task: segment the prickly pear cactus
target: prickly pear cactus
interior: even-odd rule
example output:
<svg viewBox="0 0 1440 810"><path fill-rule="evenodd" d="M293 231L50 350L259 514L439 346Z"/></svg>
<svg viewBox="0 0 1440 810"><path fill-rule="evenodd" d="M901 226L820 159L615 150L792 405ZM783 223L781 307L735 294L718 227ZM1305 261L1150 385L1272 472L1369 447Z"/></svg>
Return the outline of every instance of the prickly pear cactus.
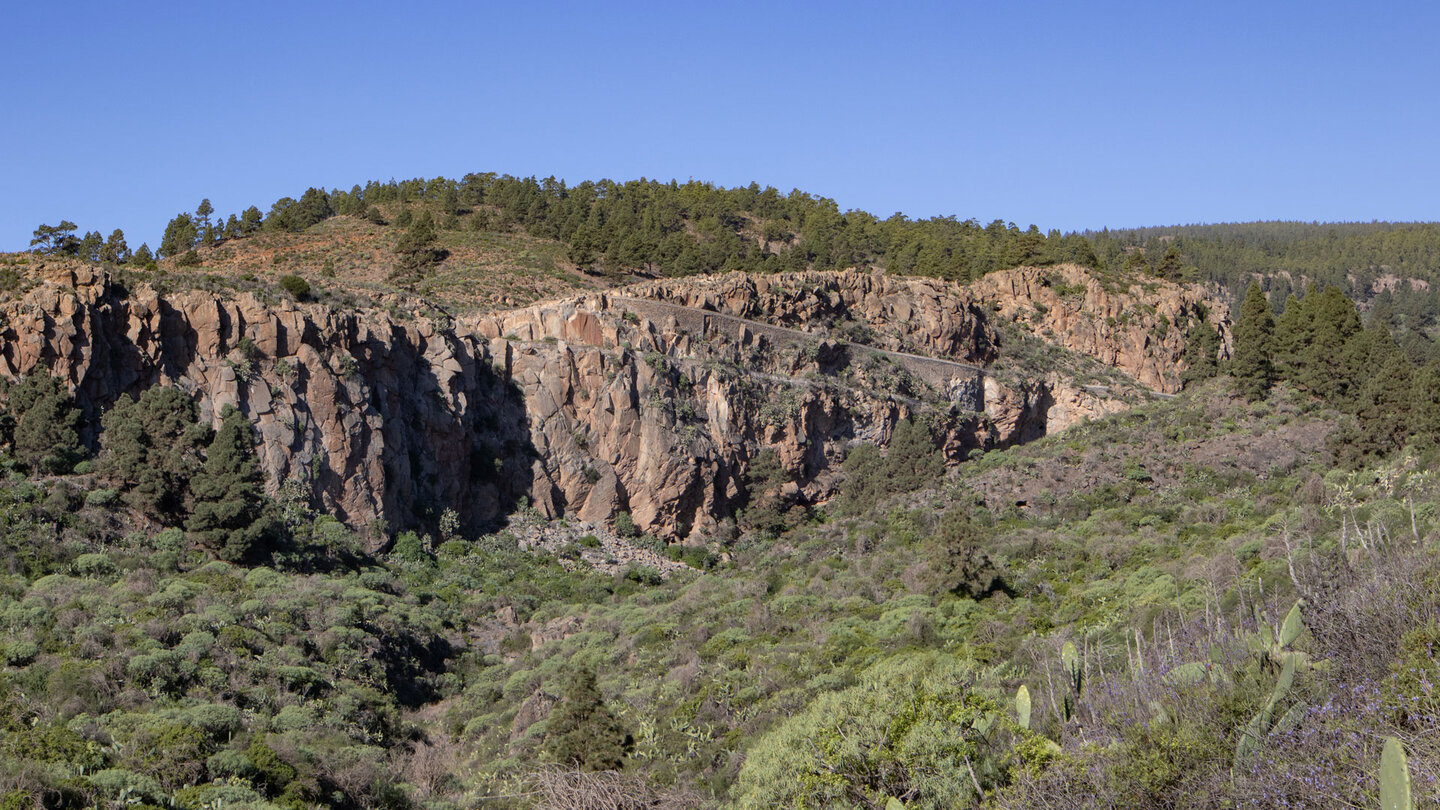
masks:
<svg viewBox="0 0 1440 810"><path fill-rule="evenodd" d="M1286 648L1295 641L1303 630L1303 622L1301 612L1302 601L1297 599L1282 623L1277 641L1280 648Z"/></svg>
<svg viewBox="0 0 1440 810"><path fill-rule="evenodd" d="M1029 691L1026 685L1022 684L1017 690L1014 703L1018 724L1022 729L1028 730L1030 727L1032 705Z"/></svg>
<svg viewBox="0 0 1440 810"><path fill-rule="evenodd" d="M1395 737L1387 737L1383 749L1379 776L1380 786L1380 801L1382 810L1412 810L1413 806L1410 791L1410 779L1404 748Z"/></svg>
<svg viewBox="0 0 1440 810"><path fill-rule="evenodd" d="M1063 646L1061 653L1061 661L1070 677L1073 690L1078 695L1082 687L1082 668L1076 647L1072 642L1066 641Z"/></svg>

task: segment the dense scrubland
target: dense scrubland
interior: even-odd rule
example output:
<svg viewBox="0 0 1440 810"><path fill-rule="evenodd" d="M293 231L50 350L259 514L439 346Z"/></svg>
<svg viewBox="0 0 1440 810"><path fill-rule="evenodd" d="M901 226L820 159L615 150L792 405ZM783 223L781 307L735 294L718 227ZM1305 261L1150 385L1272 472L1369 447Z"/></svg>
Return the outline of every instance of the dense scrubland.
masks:
<svg viewBox="0 0 1440 810"><path fill-rule="evenodd" d="M1228 358L1213 334L1197 334L1185 393L948 467L924 421L901 423L887 450L857 444L837 498L804 508L763 497L784 484L782 467L754 465L751 508L694 547L630 538L689 566L671 575L639 564L603 575L581 561L594 536L555 551L522 549L518 538L541 517L523 504L488 534L463 534L451 520L375 543L257 473L247 420L236 411L202 426L193 401L175 388L153 387L85 431L66 387L40 370L6 385L0 448L0 807L810 807L814 808L1375 806L1382 790L1382 748L1393 739L1421 804L1440 799L1436 646L1440 641L1440 395L1427 286L1404 283L1382 298L1341 279L1428 278L1430 226L1280 227L1064 235L950 220L876 219L804 194L671 183L581 184L474 175L459 181L410 181L307 194L219 223L207 205L172 222L159 255L37 230L39 250L93 259L173 285L286 285L287 294L331 301L402 291L474 307L608 282L613 276L880 264L890 271L966 279L1012 264L1075 260L1105 273L1204 278L1244 291ZM1300 275L1317 283L1298 296L1273 295ZM7 286L24 287L24 258L9 259ZM1386 233L1420 247L1392 255Z"/></svg>
<svg viewBox="0 0 1440 810"><path fill-rule="evenodd" d="M564 565L565 556L520 551L507 531L481 537L399 538L390 552L370 558L347 528L294 504L271 504L270 535L241 555L190 530L149 527L103 471L26 477L15 462L5 494L4 664L5 772L10 800L72 807L94 802L388 806L467 804L483 796L526 807L542 788L562 793L561 769L621 769L600 785L641 800L748 806L883 806L891 796L918 808L988 801L1000 806L1186 806L1363 803L1374 793L1379 742L1389 734L1407 742L1417 786L1429 789L1436 764L1428 737L1436 610L1436 494L1430 456L1403 454L1352 471L1332 468L1333 413L1287 385L1249 405L1218 379L1186 394L941 472L931 456L895 453L865 466L835 509L791 516L776 534L744 533L670 579L640 567L610 577ZM1283 645L1276 634L1299 597L1302 630ZM1031 700L1028 725L1015 713L1014 694L1024 684ZM104 442L96 469L112 466Z"/></svg>

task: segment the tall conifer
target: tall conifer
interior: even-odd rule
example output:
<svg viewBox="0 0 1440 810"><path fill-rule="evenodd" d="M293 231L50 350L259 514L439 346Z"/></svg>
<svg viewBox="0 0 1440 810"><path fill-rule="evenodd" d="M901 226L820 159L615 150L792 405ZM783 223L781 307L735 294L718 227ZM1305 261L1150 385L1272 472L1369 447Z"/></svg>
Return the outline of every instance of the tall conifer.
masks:
<svg viewBox="0 0 1440 810"><path fill-rule="evenodd" d="M1274 380L1272 362L1274 322L1268 300L1257 283L1252 283L1246 293L1234 331L1234 355L1230 370L1237 392L1253 402L1265 398Z"/></svg>
<svg viewBox="0 0 1440 810"><path fill-rule="evenodd" d="M1187 342L1182 358L1185 368L1181 375L1182 383L1187 386L1194 382L1214 377L1218 372L1218 356L1220 349L1220 338L1218 332L1206 322L1202 320L1192 325L1187 333Z"/></svg>
<svg viewBox="0 0 1440 810"><path fill-rule="evenodd" d="M238 561L251 557L273 526L265 513L260 474L251 442L251 427L248 418L228 405L222 416L222 423L207 451L205 462L191 480L194 503L186 527L200 544L213 551L223 560Z"/></svg>
<svg viewBox="0 0 1440 810"><path fill-rule="evenodd" d="M78 432L80 412L63 382L41 370L33 370L10 389L8 405L15 420L13 447L15 456L33 471L44 474L67 474L84 455Z"/></svg>
<svg viewBox="0 0 1440 810"><path fill-rule="evenodd" d="M621 768L632 741L619 721L607 707L597 686L595 673L586 667L572 671L567 678L561 700L549 715L544 746L551 758L564 765L589 771L616 770Z"/></svg>
<svg viewBox="0 0 1440 810"><path fill-rule="evenodd" d="M191 478L199 466L199 449L210 439L208 426L197 424L198 410L188 395L177 387L155 386L146 390L137 401L122 396L104 416L98 467L101 474L117 483L128 505L168 524L176 523L183 513Z"/></svg>

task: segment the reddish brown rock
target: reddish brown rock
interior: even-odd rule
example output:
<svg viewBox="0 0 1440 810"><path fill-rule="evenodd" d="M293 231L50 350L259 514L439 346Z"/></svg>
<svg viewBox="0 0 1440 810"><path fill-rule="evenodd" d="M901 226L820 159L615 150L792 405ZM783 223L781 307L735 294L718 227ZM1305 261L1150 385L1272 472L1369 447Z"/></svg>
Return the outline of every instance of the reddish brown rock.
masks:
<svg viewBox="0 0 1440 810"><path fill-rule="evenodd" d="M698 538L745 506L745 471L761 450L771 450L795 482L783 495L800 503L821 502L833 494L843 456L854 442L887 443L896 421L924 412L951 461L960 461L974 448L1023 441L1128 405L1115 391L1073 383L1056 372L1001 379L979 373L1001 350L996 318L1013 319L1036 336L1107 364L1159 391L1177 390L1183 341L1178 324L1208 305L1210 320L1226 333L1225 310L1193 289L1157 282L1112 290L1077 268L1020 269L993 274L970 286L852 271L751 277L741 274L651 284L459 320L452 329L379 311L336 311L317 304L271 303L244 293L230 300L195 291L162 296L142 284L128 291L85 269L50 281L0 305L0 373L13 377L39 365L70 382L92 425L114 400L154 384L176 385L193 394L205 419L216 423L225 404L239 408L254 421L260 462L270 481L299 480L316 504L358 528L379 520L390 530L429 523L452 508L476 531L513 511L522 496L545 516L575 515L600 525L627 511L642 530L667 538Z"/></svg>

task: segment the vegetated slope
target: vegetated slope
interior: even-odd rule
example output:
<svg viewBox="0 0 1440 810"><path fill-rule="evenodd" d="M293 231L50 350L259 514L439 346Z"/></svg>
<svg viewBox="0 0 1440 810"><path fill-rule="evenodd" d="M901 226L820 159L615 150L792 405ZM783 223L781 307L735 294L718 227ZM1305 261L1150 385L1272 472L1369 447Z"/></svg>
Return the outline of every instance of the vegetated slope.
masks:
<svg viewBox="0 0 1440 810"><path fill-rule="evenodd" d="M211 246L197 245L197 264L187 270L173 259L160 261L159 266L171 272L213 275L222 279L298 275L306 279L318 296L327 294L337 301L383 301L398 294L418 295L454 313L472 309L503 309L612 284L609 279L580 272L565 258L566 246L557 240L533 236L517 228L474 230L464 226L438 230L436 241L446 256L416 276L397 277L395 246L406 230L394 224L395 215L406 209L399 204L376 205L382 224L362 217L336 215L298 232L274 227Z"/></svg>
<svg viewBox="0 0 1440 810"><path fill-rule="evenodd" d="M1238 303L1250 281L1258 279L1277 309L1282 308L1288 295L1300 296L1308 287L1334 286L1366 310L1375 310L1390 327L1432 334L1440 306L1440 227L1433 223L1335 223L1259 222L1108 230L1090 235L1101 263L1108 267L1148 268L1160 276L1210 282L1228 291L1231 303Z"/></svg>
<svg viewBox="0 0 1440 810"><path fill-rule="evenodd" d="M1350 310L1336 330L1266 329L1258 290L1230 344L1224 310L1167 284L1062 266L999 271L968 287L862 272L735 275L588 293L504 313L465 313L411 294L454 255L440 217L512 217L510 234L584 247L586 240L538 230L569 223L568 190L480 179L481 203L446 213L462 185L442 183L394 239L383 282L373 260L304 281L206 271L207 256L279 233L317 233L404 215L399 197L344 214L323 191L276 205L273 226L207 246L196 236L157 268L121 265L112 276L48 258L7 261L3 356L16 381L0 422L0 639L0 774L6 803L404 807L563 807L609 795L612 806L1006 807L1372 805L1380 739L1395 735L1408 749L1418 791L1432 801L1439 757L1432 743L1437 506L1431 378ZM678 217L680 255L755 259L767 267L765 223L742 217L702 235L703 205ZM1191 359L1186 346L1205 345L1211 362L1234 347L1236 374L1155 402L1116 368L1172 391ZM357 533L336 520L389 501L394 523ZM259 471L283 461L285 484L262 498ZM807 268L845 255L797 252L803 228L790 241ZM1329 312L1336 296L1323 292L1293 314ZM859 219L837 225L847 238L883 232ZM1361 435L1403 411L1404 429ZM260 428L259 458L242 436L250 420ZM735 242L759 224L758 253ZM924 370L966 371L933 385ZM662 252L657 274L684 268ZM978 387L967 365L988 366Z"/></svg>
<svg viewBox="0 0 1440 810"><path fill-rule="evenodd" d="M678 806L881 806L892 796L913 807L972 805L982 796L1000 806L1220 806L1226 802L1320 806L1369 803L1380 735L1405 739L1417 787L1428 792L1438 761L1422 735L1435 710L1424 696L1433 575L1437 493L1425 459L1397 460L1354 475L1332 472L1324 440L1334 417L1287 387L1253 406L1230 396L1226 380L959 466L946 476L923 435L904 427L903 445L852 465L843 498L798 525L743 533L693 561L707 570L663 578L641 566L605 576L565 567L588 543L532 555L515 547L539 514L523 511L508 533L401 538L387 557L373 560L341 525L298 507L266 565L214 563L179 531L144 531L93 474L12 480L4 489L3 672L4 771L13 796L46 796L55 807L126 797L198 807L215 801L350 806L554 805L600 789ZM614 729L626 773L560 783L544 764L586 764L560 737L560 711L587 730ZM1257 625L1278 625L1300 593L1304 631L1282 648ZM1236 751L1254 716L1268 716L1255 753ZM1025 725L1011 704L1021 683L1032 701ZM1283 692L1279 661L1302 652ZM595 671L596 689L574 685L573 671ZM1078 676L1067 669L1065 643L1075 646Z"/></svg>
<svg viewBox="0 0 1440 810"><path fill-rule="evenodd" d="M193 213L179 213L167 226L158 250L131 250L119 230L104 240L96 230L77 238L75 224L42 225L35 231L37 251L142 268L157 260L165 269L208 267L227 274L301 271L368 292L414 288L448 308L516 306L578 287L603 286L625 277L675 277L731 271L768 272L880 267L890 273L969 281L995 270L1022 265L1080 264L1099 274L1147 272L1166 279L1218 283L1235 303L1252 276L1274 285L1274 305L1309 286L1333 285L1368 308L1372 301L1416 330L1428 329L1440 289L1431 284L1440 251L1434 223L1323 223L1267 222L1144 228L1067 234L995 220L987 225L951 217L912 220L899 214L883 219L862 211L840 211L834 201L795 189L787 194L758 184L728 189L703 182L587 181L570 186L563 182L474 172L458 180L442 178L367 183L344 190L307 189L299 198L281 197L264 214L257 206L225 219L204 199Z"/></svg>
<svg viewBox="0 0 1440 810"><path fill-rule="evenodd" d="M218 271L223 275L299 272L328 279L328 286L367 296L398 289L415 290L449 308L514 306L572 289L602 285L627 277L673 277L729 271L772 272L882 266L892 273L967 281L992 270L1025 264L1094 263L1087 240L998 221L986 225L947 217L913 221L899 214L883 220L861 211L840 212L834 201L796 190L784 195L770 187L721 188L704 182L588 181L571 186L550 177L542 181L483 173L454 180L439 178L356 185L350 191L314 189L275 201L267 214L255 206L225 219L207 201L171 220L156 251L144 246L131 251L119 230L105 241L94 231L77 238L74 222L40 226L34 234L38 252L126 266L190 272Z"/></svg>

